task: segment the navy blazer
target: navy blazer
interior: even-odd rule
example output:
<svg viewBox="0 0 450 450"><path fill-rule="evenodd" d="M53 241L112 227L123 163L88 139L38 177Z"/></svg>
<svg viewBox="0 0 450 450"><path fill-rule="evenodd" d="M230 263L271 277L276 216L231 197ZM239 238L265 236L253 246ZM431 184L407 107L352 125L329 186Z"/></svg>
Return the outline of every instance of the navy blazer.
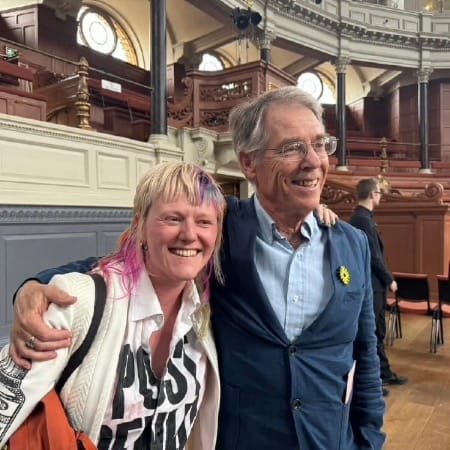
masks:
<svg viewBox="0 0 450 450"><path fill-rule="evenodd" d="M380 291L385 292L387 288L392 282L395 279L387 267L384 256L384 246L377 228L376 222L374 220L372 211L360 205L358 205L349 221L350 224L363 231L367 235L371 256L371 264L372 286L374 291Z"/></svg>
<svg viewBox="0 0 450 450"><path fill-rule="evenodd" d="M213 328L218 352L222 391L217 450L271 450L278 448L289 450L326 450L381 449L386 436L381 431L385 406L382 394L376 343L370 270L370 255L366 237L362 232L341 221L333 228L324 228L327 233L334 293L328 305L316 320L293 343L288 340L266 296L254 263L257 223L253 199L245 201L229 198L222 251L222 266L225 277L225 285L213 284L211 299ZM337 272L344 266L350 274L350 284L345 284ZM355 360L356 366L352 394L349 376Z"/></svg>

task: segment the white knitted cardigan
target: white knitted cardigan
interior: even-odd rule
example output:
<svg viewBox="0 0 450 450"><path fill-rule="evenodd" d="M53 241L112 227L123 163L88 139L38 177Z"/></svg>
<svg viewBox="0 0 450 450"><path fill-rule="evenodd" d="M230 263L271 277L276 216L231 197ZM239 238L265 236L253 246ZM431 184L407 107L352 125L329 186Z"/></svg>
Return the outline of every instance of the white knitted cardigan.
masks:
<svg viewBox="0 0 450 450"><path fill-rule="evenodd" d="M101 322L89 351L81 365L74 371L65 384L61 392L61 397L73 427L86 432L93 442L97 442L107 406L111 399L113 393L116 370L126 328L129 298L123 290L119 275L112 273L108 282L106 303ZM10 436L29 414L40 399L53 388L73 352L80 346L85 337L91 322L94 310L95 286L93 279L88 275L76 273L53 276L51 283L77 297L76 304L63 309L52 303L44 316L45 321L52 327L72 330L73 336L71 348L59 350L57 358L51 361L33 363L32 368L23 379L21 387L26 399L5 437ZM209 325L204 327L205 314L199 314L193 326L198 335L202 329L201 342L209 360L206 391L187 448L197 450L210 450L214 448L217 432L218 411L220 392L218 372L217 356ZM8 346L1 351L2 358L7 358Z"/></svg>

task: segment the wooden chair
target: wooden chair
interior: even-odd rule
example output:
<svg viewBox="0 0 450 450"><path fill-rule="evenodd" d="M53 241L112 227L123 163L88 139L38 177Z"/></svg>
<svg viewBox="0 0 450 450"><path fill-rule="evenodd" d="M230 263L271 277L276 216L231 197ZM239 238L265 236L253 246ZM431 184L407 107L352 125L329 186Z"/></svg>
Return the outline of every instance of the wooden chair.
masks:
<svg viewBox="0 0 450 450"><path fill-rule="evenodd" d="M432 310L430 302L430 295L428 278L428 274L421 274L394 272L393 275L397 283L398 289L395 295L395 300L389 303L387 307L389 313L386 334L386 341L387 345L393 345L394 339L402 337L401 310L405 310L409 312L424 314L431 314Z"/></svg>
<svg viewBox="0 0 450 450"><path fill-rule="evenodd" d="M431 350L434 354L437 350L437 345L440 345L444 343L444 335L443 318L450 315L450 280L449 276L441 275L437 275L438 287L438 301L439 299L438 307L433 311L432 324L432 338L431 336L432 346Z"/></svg>

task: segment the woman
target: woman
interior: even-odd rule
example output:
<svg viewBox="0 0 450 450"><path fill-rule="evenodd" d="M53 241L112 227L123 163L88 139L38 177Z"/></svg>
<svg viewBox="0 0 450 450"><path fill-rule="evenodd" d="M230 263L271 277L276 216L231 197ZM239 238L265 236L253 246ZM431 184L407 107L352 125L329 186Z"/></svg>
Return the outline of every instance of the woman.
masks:
<svg viewBox="0 0 450 450"><path fill-rule="evenodd" d="M82 364L67 381L60 394L73 426L86 432L99 449L125 448L144 449L184 449L189 439L189 448L211 450L215 445L219 399L219 384L216 353L209 327L208 280L213 274L220 279L219 252L225 202L219 187L210 175L194 165L177 162L157 165L144 176L138 186L134 200L134 221L121 237L117 251L110 256L102 259L94 271L102 273L107 285L107 299L102 321L90 350ZM53 388L72 353L83 340L92 317L95 293L91 276L76 273L54 276L52 283L79 298L75 304L65 309L52 304L45 316L46 322L56 328L72 329L72 347L58 351L56 360L34 363L29 371L14 366L15 380L22 379L14 395L23 399L8 406L9 421L0 425L0 448L30 413L39 400ZM13 365L6 346L0 354L0 378ZM2 391L9 388L0 384Z"/></svg>

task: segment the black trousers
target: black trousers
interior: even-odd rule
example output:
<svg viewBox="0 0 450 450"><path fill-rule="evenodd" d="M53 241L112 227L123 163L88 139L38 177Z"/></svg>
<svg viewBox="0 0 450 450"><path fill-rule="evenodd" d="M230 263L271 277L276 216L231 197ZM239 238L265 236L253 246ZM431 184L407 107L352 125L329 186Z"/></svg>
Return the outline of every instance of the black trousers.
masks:
<svg viewBox="0 0 450 450"><path fill-rule="evenodd" d="M384 341L386 333L386 322L385 318L386 302L386 291L374 291L373 294L376 329L377 345L377 351L380 361L380 371L382 380L392 377L392 373L388 359L385 350Z"/></svg>

